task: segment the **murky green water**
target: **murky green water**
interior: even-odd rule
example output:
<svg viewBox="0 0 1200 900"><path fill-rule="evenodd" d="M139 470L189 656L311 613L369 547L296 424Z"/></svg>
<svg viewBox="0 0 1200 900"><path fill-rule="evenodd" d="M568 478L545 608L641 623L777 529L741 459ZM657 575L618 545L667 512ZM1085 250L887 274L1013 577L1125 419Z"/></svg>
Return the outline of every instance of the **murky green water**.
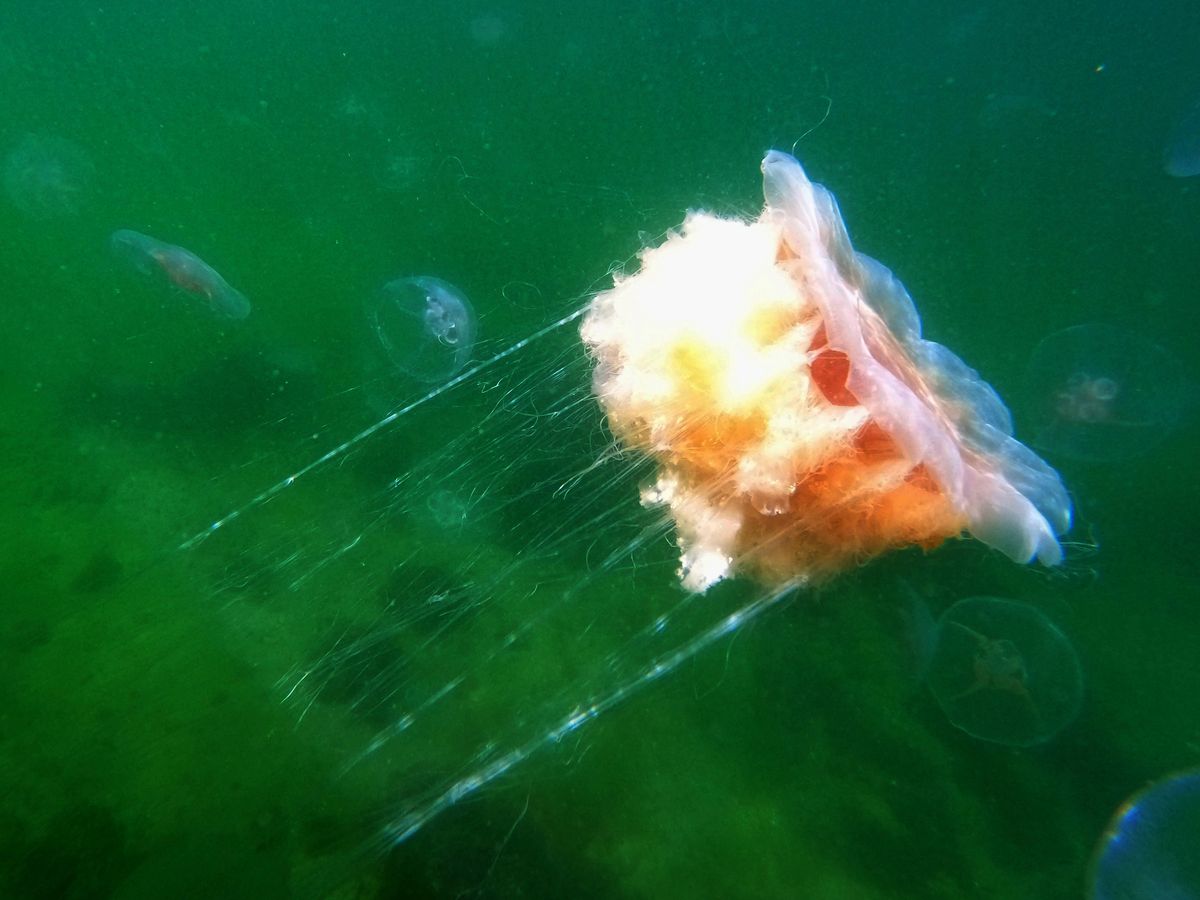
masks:
<svg viewBox="0 0 1200 900"><path fill-rule="evenodd" d="M1147 781L1200 763L1197 572L1188 528L1200 497L1195 465L1200 182L1163 173L1163 144L1200 89L1194 58L1200 15L1184 5L1059 12L1045 5L505 5L54 4L7 9L0 37L0 152L7 166L0 206L0 616L0 859L8 897L1082 897L1088 858L1113 809ZM761 205L758 162L768 147L790 150L837 195L857 246L891 266L913 293L929 336L954 348L997 387L1030 438L1045 394L1025 373L1039 341L1071 325L1099 322L1143 336L1181 362L1178 420L1142 455L1107 463L1046 454L1072 490L1078 520L1063 570L1022 569L972 543L896 555L784 602L708 647L704 635L757 590L736 582L687 603L676 585L670 537L636 501L645 468L611 453L574 323L564 321L624 262L696 207L753 216ZM932 617L976 594L1034 604L1074 645L1086 682L1081 714L1051 741L1022 751L974 739L952 726L919 675ZM457 285L478 314L477 361L541 335L360 440L354 436L429 390L388 369L367 327L366 301L387 280L423 273ZM244 322L216 316L183 284L149 282L109 249L118 228L187 248L215 268L254 308Z"/></svg>

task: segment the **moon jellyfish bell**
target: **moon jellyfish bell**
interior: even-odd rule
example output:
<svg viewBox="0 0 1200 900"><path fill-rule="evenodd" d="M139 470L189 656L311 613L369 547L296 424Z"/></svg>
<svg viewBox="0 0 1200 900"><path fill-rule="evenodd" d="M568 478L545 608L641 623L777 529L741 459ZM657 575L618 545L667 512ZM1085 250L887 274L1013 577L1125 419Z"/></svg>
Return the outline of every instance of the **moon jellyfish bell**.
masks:
<svg viewBox="0 0 1200 900"><path fill-rule="evenodd" d="M85 151L66 139L28 134L7 154L4 165L3 180L5 192L16 208L31 218L39 220L58 219L78 215L91 185L95 171L94 165Z"/></svg>
<svg viewBox="0 0 1200 900"><path fill-rule="evenodd" d="M658 472L643 492L643 503L666 508L674 520L684 587L698 591L739 572L779 585L817 581L897 547L933 547L966 531L1017 561L1060 562L1058 536L1070 526L1071 504L1058 474L1013 437L1010 414L993 389L947 348L922 338L920 319L908 293L887 267L853 249L832 194L809 181L796 159L773 150L762 161L766 209L750 223L694 211L662 245L642 251L640 272L615 279L615 287L595 298L582 323L582 337L594 361L594 388L617 440L655 460Z"/></svg>
<svg viewBox="0 0 1200 900"><path fill-rule="evenodd" d="M928 686L952 723L975 738L1015 747L1033 746L1049 740L1073 720L1079 712L1083 693L1083 678L1077 655L1067 638L1044 614L1030 605L998 598L978 597L962 600L950 607L939 620L935 645L927 669Z"/></svg>
<svg viewBox="0 0 1200 900"><path fill-rule="evenodd" d="M456 287L436 277L418 276L395 279L387 283L367 302L368 321L390 361L400 370L421 381L432 383L450 378L462 369L471 358L476 334L475 314L465 295Z"/></svg>
<svg viewBox="0 0 1200 900"><path fill-rule="evenodd" d="M1117 812L1099 843L1091 866L1089 898L1093 900L1197 900L1200 896L1200 788L1200 770L1192 769L1161 780L1128 799Z"/></svg>
<svg viewBox="0 0 1200 900"><path fill-rule="evenodd" d="M1034 445L1050 453L1081 461L1110 462L1131 458L1154 450L1182 420L1190 389L1182 365L1172 354L1139 334L1106 324L1090 324L1071 327L1048 336L1036 347L1027 370L1028 392L1036 398Z"/></svg>

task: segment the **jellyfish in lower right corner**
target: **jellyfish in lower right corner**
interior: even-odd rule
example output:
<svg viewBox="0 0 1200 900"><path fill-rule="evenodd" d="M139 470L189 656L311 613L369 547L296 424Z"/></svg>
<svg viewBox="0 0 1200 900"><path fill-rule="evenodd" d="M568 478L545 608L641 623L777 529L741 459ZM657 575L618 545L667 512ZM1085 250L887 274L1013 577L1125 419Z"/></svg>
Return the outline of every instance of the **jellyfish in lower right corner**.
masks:
<svg viewBox="0 0 1200 900"><path fill-rule="evenodd" d="M1088 897L1092 900L1197 900L1200 896L1200 785L1200 769L1193 769L1167 777L1140 791L1122 804L1099 843L1091 867Z"/></svg>
<svg viewBox="0 0 1200 900"><path fill-rule="evenodd" d="M1139 456L1157 447L1179 425L1186 407L1189 386L1181 363L1169 352L1142 335L1105 323L1069 327L1044 339L1036 348L1027 370L1028 391L1037 398L1034 446L1051 453L1086 462L1112 462Z"/></svg>
<svg viewBox="0 0 1200 900"><path fill-rule="evenodd" d="M973 597L957 602L942 615L927 676L930 689L953 724L976 738L1009 746L1026 747L1047 742L1073 721L1080 709L1083 692L1083 677L1078 658L1069 640L1043 613L1028 604L992 597Z"/></svg>
<svg viewBox="0 0 1200 900"><path fill-rule="evenodd" d="M1163 162L1164 170L1170 176L1180 178L1200 175L1200 99L1197 99L1183 114L1173 128L1164 152Z"/></svg>

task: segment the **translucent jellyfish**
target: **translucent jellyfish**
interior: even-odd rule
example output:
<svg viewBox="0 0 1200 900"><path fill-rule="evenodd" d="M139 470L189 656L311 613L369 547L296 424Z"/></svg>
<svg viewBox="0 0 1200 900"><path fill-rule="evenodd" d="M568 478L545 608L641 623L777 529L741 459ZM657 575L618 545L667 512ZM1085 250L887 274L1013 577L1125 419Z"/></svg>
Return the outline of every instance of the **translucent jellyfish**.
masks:
<svg viewBox="0 0 1200 900"><path fill-rule="evenodd" d="M1083 680L1078 658L1069 641L1047 617L1031 605L997 598L979 597L960 600L944 613L939 622L936 644L928 666L928 685L953 724L977 738L1016 747L1032 746L1050 740L1076 717L1082 700Z"/></svg>
<svg viewBox="0 0 1200 900"><path fill-rule="evenodd" d="M486 12L475 16L469 23L469 32L472 39L475 44L482 47L492 47L504 41L509 35L510 28L508 22L498 14L490 12Z"/></svg>
<svg viewBox="0 0 1200 900"><path fill-rule="evenodd" d="M1200 175L1200 100L1197 100L1182 116L1173 129L1164 152L1164 171L1174 177L1187 177Z"/></svg>
<svg viewBox="0 0 1200 900"><path fill-rule="evenodd" d="M89 157L81 148L64 139L29 134L7 154L4 166L4 188L11 202L23 213L35 219L46 220L77 215L94 177L94 167Z"/></svg>
<svg viewBox="0 0 1200 900"><path fill-rule="evenodd" d="M120 229L110 236L110 246L115 256L141 275L162 280L184 294L201 299L220 317L237 320L247 318L252 308L247 298L229 285L219 273L189 250L163 242L152 237L127 229Z"/></svg>
<svg viewBox="0 0 1200 900"><path fill-rule="evenodd" d="M1009 412L991 387L947 348L922 338L917 311L903 286L881 263L853 250L833 196L810 182L793 157L772 151L762 163L767 208L753 223L692 212L679 232L641 255L641 270L595 300L582 325L582 336L595 361L595 390L617 439L655 459L659 475L643 494L644 502L668 509L675 522L684 587L699 591L736 572L772 583L804 583L836 573L895 547L914 545L931 548L966 531L1015 560L1056 564L1062 557L1056 537L1070 526L1070 502L1057 473L1013 437Z"/></svg>
<svg viewBox="0 0 1200 900"><path fill-rule="evenodd" d="M1122 460L1149 452L1160 444L1180 422L1186 406L1189 388L1182 366L1173 355L1141 335L1109 325L1093 324L1070 327L1047 337L1037 346L1027 369L1028 392L1036 398L1034 445L1048 452L1077 460L1102 462Z"/></svg>
<svg viewBox="0 0 1200 900"><path fill-rule="evenodd" d="M372 297L367 306L368 321L389 359L398 369L419 380L432 383L450 378L462 369L470 359L474 347L476 328L474 311L463 293L451 284L430 275L396 279L388 283Z"/></svg>
<svg viewBox="0 0 1200 900"><path fill-rule="evenodd" d="M1200 770L1194 769L1167 777L1129 798L1117 812L1099 843L1091 868L1089 896L1092 900L1195 900L1200 897L1200 778Z"/></svg>
<svg viewBox="0 0 1200 900"><path fill-rule="evenodd" d="M435 522L439 527L451 530L462 527L468 520L470 509L469 503L463 498L449 490L441 489L432 493L427 500L427 506Z"/></svg>
<svg viewBox="0 0 1200 900"><path fill-rule="evenodd" d="M386 156L377 175L378 184L384 191L394 194L408 194L419 185L427 173L427 161L421 157L408 153L391 153Z"/></svg>

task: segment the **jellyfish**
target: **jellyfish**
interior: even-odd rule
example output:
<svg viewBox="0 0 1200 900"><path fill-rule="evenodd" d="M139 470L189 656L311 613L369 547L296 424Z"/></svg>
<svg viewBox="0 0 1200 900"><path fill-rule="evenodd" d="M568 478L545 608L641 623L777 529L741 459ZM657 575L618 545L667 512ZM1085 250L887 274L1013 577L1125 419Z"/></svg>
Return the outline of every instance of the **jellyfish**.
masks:
<svg viewBox="0 0 1200 900"><path fill-rule="evenodd" d="M752 223L695 212L661 246L642 252L640 270L595 299L582 324L582 337L595 363L594 389L618 441L656 460L658 475L643 493L643 502L670 509L681 554L680 578L687 589L702 590L739 572L772 583L811 584L899 546L933 547L966 531L1017 561L1060 562L1058 536L1070 526L1070 501L1056 472L1013 437L1009 412L990 386L947 348L922 338L918 313L903 286L882 264L852 249L832 194L808 180L796 159L773 150L762 163L766 210Z"/></svg>
<svg viewBox="0 0 1200 900"><path fill-rule="evenodd" d="M120 229L110 236L110 246L114 255L142 276L160 279L184 294L203 300L214 314L223 318L238 320L246 318L252 309L246 297L228 284L218 272L190 251L128 229Z"/></svg>
<svg viewBox="0 0 1200 900"><path fill-rule="evenodd" d="M1037 347L1027 368L1027 391L1038 400L1035 410L1034 443L1039 449L1070 459L1094 462L1113 462L1141 455L1158 447L1180 422L1186 406L1188 383L1180 362L1170 353L1140 334L1106 324L1089 324L1070 327L1046 337Z"/></svg>
<svg viewBox="0 0 1200 900"><path fill-rule="evenodd" d="M1187 177L1200 175L1200 100L1197 100L1181 117L1173 129L1164 152L1163 163L1165 172L1174 177Z"/></svg>
<svg viewBox="0 0 1200 900"><path fill-rule="evenodd" d="M29 134L7 154L4 166L4 186L9 199L21 212L34 219L45 220L69 217L78 214L94 175L94 166L88 155L79 147L65 139Z"/></svg>
<svg viewBox="0 0 1200 900"><path fill-rule="evenodd" d="M808 182L795 159L772 152L763 163L767 208L752 222L693 213L665 242L642 252L639 268L590 299L572 299L539 326L484 356L475 354L475 321L460 291L429 275L392 280L368 302L367 320L392 364L410 374L381 418L293 467L255 496L197 528L181 546L197 574L217 581L222 610L236 610L274 585L291 599L274 610L272 657L294 660L292 671L270 673L298 717L342 736L338 768L365 784L388 785L390 805L377 837L388 844L406 841L451 807L506 778L522 763L554 747L579 747L584 728L796 594L895 548L932 548L968 532L1018 562L1056 563L1071 508L1058 474L1015 440L1006 408L981 377L945 348L923 339L913 302L885 267L851 250L831 195Z"/></svg>
<svg viewBox="0 0 1200 900"><path fill-rule="evenodd" d="M417 276L392 280L372 297L367 306L368 321L386 355L396 368L418 380L426 382L443 381L458 373L470 359L474 347L476 328L474 310L463 293L447 282L433 276Z"/></svg>
<svg viewBox="0 0 1200 900"><path fill-rule="evenodd" d="M953 724L974 737L1010 746L1025 747L1045 742L1055 736L1077 716L1081 704L1083 688L1082 672L1075 651L1066 637L1042 612L1027 604L988 596L963 599L948 609L939 620L936 642L927 669L928 686Z"/></svg>
<svg viewBox="0 0 1200 900"><path fill-rule="evenodd" d="M509 37L510 27L508 22L501 16L493 12L484 12L472 18L469 24L469 33L472 40L478 47L493 47L501 43Z"/></svg>
<svg viewBox="0 0 1200 900"><path fill-rule="evenodd" d="M376 179L383 191L393 194L406 195L414 191L427 173L427 161L420 156L410 153L389 153L383 160Z"/></svg>
<svg viewBox="0 0 1200 900"><path fill-rule="evenodd" d="M1095 900L1192 900L1200 896L1200 856L1196 851L1200 841L1200 770L1192 769L1166 777L1134 794L1118 810L1098 844L1091 866L1088 898Z"/></svg>

